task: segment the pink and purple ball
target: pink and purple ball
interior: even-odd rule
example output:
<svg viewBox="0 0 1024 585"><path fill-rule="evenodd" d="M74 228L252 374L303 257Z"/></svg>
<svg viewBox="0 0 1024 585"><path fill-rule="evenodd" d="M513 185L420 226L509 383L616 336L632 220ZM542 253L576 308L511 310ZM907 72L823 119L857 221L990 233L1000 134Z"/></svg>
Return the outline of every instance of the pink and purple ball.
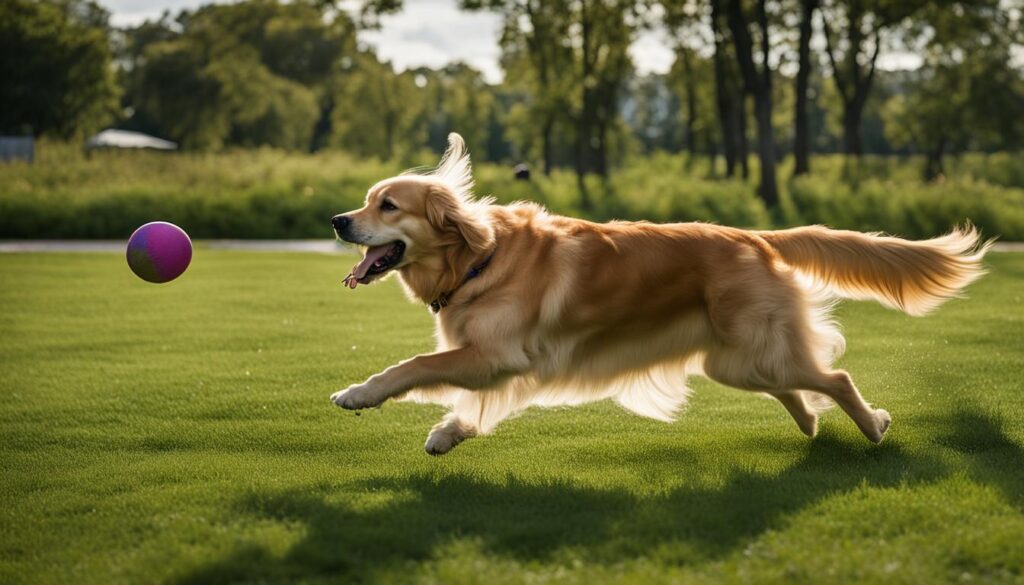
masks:
<svg viewBox="0 0 1024 585"><path fill-rule="evenodd" d="M130 237L127 247L127 261L132 271L143 280L155 283L163 283L171 281L181 275L189 265L192 255L192 246L189 236L179 227L170 223L157 221L148 223L138 228Z"/></svg>

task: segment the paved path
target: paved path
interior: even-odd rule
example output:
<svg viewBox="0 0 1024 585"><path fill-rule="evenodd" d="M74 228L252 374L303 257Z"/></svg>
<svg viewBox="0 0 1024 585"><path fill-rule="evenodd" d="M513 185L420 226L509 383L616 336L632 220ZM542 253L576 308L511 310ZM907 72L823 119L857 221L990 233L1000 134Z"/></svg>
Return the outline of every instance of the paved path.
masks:
<svg viewBox="0 0 1024 585"><path fill-rule="evenodd" d="M201 249L232 250L268 252L295 252L329 254L352 254L354 249L342 245L334 240L199 240L194 243ZM95 252L116 253L124 253L126 242L121 240L0 240L0 253L57 252L91 253ZM995 252L1024 252L1024 242L997 242L994 248Z"/></svg>

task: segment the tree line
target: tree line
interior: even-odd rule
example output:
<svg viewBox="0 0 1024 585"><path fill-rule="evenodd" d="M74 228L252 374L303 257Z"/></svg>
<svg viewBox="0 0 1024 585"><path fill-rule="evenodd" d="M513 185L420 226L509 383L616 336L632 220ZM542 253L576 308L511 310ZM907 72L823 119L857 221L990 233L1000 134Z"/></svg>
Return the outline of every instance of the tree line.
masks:
<svg viewBox="0 0 1024 585"><path fill-rule="evenodd" d="M358 40L359 31L378 26L382 15L401 9L400 0L368 0L352 11L323 0L250 0L183 11L128 28L111 28L108 14L92 0L8 0L0 5L0 132L74 137L110 124L155 134L194 150L265 146L310 151L338 147L360 156L411 160L423 148L441 151L448 131L460 131L478 158L495 161L537 161L545 174L563 166L575 170L584 208L588 207L587 176L605 177L629 152L680 151L724 161L723 176L748 176L750 154L757 154L758 193L770 208L778 203L777 161L792 153L796 175L811 172L811 153L841 151L854 160L866 152L926 154L926 178L941 176L945 156L968 150L1019 149L1024 138L1024 79L1020 65L1021 0L461 0L461 9L499 14L502 84L488 85L479 71L463 64L398 71ZM638 76L629 47L644 30L661 29L676 55L668 74ZM919 55L921 65L913 71L887 72L878 68L882 53L895 50Z"/></svg>

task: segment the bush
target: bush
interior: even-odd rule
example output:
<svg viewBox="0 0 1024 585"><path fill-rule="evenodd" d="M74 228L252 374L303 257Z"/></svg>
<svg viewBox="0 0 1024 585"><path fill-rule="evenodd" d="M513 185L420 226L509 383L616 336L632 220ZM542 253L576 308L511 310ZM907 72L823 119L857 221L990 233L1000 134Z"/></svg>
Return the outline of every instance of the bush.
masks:
<svg viewBox="0 0 1024 585"><path fill-rule="evenodd" d="M88 156L68 145L43 142L36 165L14 163L0 167L0 238L125 238L140 224L157 219L178 223L195 238L331 238L330 216L360 206L369 186L402 170L400 164L356 159L338 152L303 155L268 149L231 151L219 154L131 152L101 152ZM948 166L959 174L938 185L921 184L918 161L867 156L861 165L846 165L840 157L817 157L812 163L813 175L782 183L782 205L773 218L755 195L754 181L708 179L710 168L702 161L688 161L685 156L658 154L627 163L606 181L589 177L586 188L592 205L583 210L576 178L570 170L557 170L549 178L537 173L531 181L517 181L507 166L488 164L476 165L477 194L494 196L502 203L526 199L544 204L554 212L603 221L611 219L645 219L656 222L707 221L747 228L820 223L841 228L884 231L916 238L938 235L969 219L989 234L1024 241L1024 179L1009 155L971 155ZM434 155L420 155L416 162L436 162Z"/></svg>
<svg viewBox="0 0 1024 585"><path fill-rule="evenodd" d="M954 226L971 220L987 235L997 235L1006 240L1024 240L1024 189L1010 189L972 180L948 181L938 185L924 185L916 183L898 183L873 179L862 182L856 190L843 183L815 177L803 177L793 181L789 190L789 200L784 213L784 223L788 225L819 223L834 227L867 231L880 231L912 238L924 238L944 233Z"/></svg>

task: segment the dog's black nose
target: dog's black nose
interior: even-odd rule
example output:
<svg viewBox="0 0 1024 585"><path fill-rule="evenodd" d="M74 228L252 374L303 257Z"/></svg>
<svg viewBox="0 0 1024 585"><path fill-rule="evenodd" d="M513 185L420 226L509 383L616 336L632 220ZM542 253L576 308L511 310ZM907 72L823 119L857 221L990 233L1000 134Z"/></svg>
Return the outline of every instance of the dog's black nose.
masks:
<svg viewBox="0 0 1024 585"><path fill-rule="evenodd" d="M333 217L331 221L334 228L339 232L345 228L350 224L351 220L350 218L344 215L338 215Z"/></svg>

